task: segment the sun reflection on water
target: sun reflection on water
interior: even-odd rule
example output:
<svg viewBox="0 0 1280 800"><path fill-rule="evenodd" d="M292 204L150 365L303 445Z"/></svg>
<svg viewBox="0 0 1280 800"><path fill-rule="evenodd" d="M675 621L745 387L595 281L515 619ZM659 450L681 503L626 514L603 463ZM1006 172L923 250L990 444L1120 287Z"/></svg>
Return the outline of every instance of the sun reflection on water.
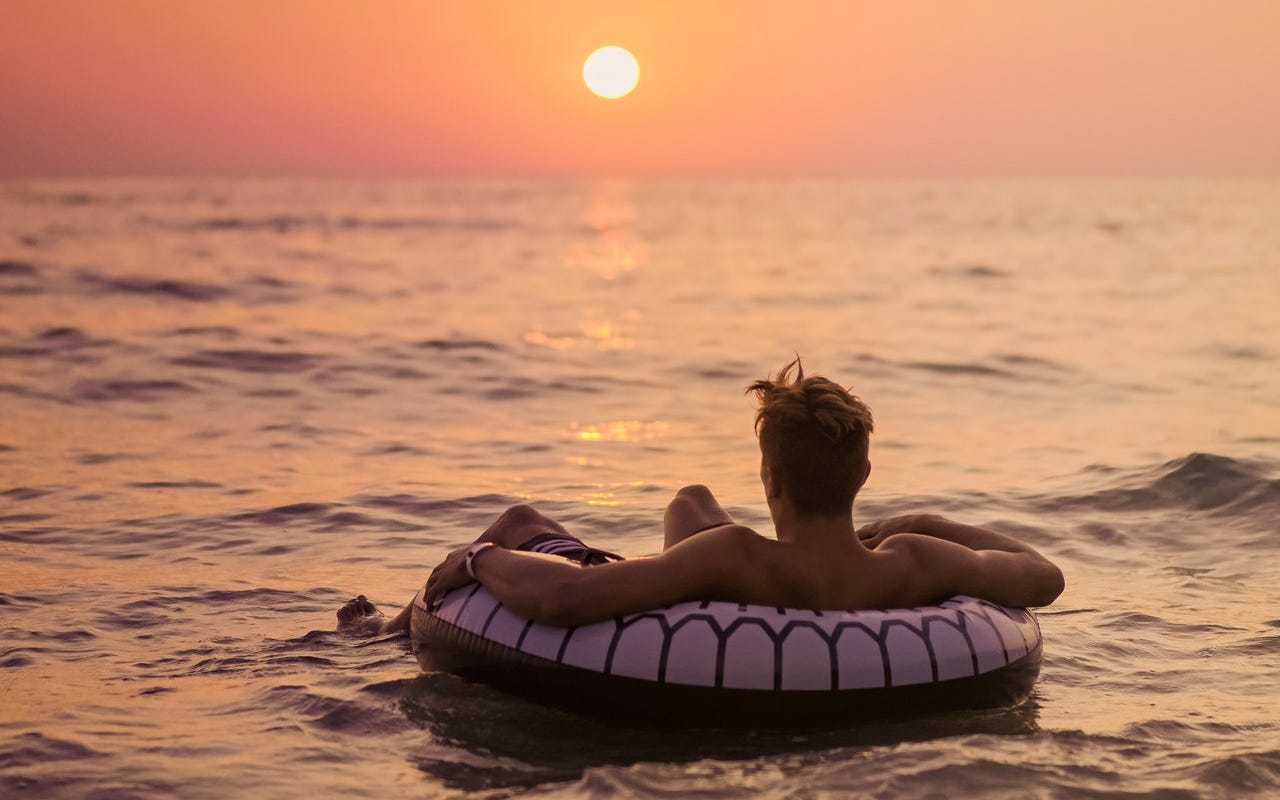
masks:
<svg viewBox="0 0 1280 800"><path fill-rule="evenodd" d="M607 280L612 280L623 274L636 270L646 263L647 253L644 243L636 238L630 227L636 219L636 207L628 196L630 189L628 184L617 182L602 182L594 186L591 199L583 213L584 227L593 234L590 238L573 241L568 246L564 256L564 263L567 268L592 272Z"/></svg>
<svg viewBox="0 0 1280 800"><path fill-rule="evenodd" d="M615 507L620 505L620 502L612 491L589 492L583 497L588 505L595 506Z"/></svg>
<svg viewBox="0 0 1280 800"><path fill-rule="evenodd" d="M669 424L663 421L617 420L580 426L577 422L571 425L570 435L580 441L638 442L656 440L664 437L669 429Z"/></svg>
<svg viewBox="0 0 1280 800"><path fill-rule="evenodd" d="M575 332L547 332L541 329L525 332L522 336L523 341L530 345L563 351L583 347L604 351L619 350L631 350L637 346L634 338L622 335L619 323L608 321L583 320L579 324L579 330Z"/></svg>
<svg viewBox="0 0 1280 800"><path fill-rule="evenodd" d="M623 497L637 489L642 489L653 484L642 480L596 484L593 490L585 492L580 498L589 505L614 507L624 505ZM619 496L617 490L623 490L623 495Z"/></svg>
<svg viewBox="0 0 1280 800"><path fill-rule="evenodd" d="M629 232L610 230L601 232L600 236L590 241L580 241L571 243L564 257L566 267L594 272L606 280L612 280L623 274L637 269L645 263L646 255L644 245L633 237Z"/></svg>

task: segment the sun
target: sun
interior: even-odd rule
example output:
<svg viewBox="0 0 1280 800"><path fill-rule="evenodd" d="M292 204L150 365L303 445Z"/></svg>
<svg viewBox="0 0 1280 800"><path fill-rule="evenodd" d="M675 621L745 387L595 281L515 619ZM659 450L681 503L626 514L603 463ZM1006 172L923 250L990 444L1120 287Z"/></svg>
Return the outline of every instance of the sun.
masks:
<svg viewBox="0 0 1280 800"><path fill-rule="evenodd" d="M617 46L606 46L596 50L586 60L583 67L583 78L588 88L598 96L609 99L621 98L631 92L637 84L639 76L639 65L634 56L624 48Z"/></svg>

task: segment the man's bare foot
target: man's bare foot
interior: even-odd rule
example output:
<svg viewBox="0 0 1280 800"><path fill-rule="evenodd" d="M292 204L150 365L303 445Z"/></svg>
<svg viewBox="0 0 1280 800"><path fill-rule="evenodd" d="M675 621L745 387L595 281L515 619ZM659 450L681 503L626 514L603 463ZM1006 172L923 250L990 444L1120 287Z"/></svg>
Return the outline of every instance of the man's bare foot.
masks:
<svg viewBox="0 0 1280 800"><path fill-rule="evenodd" d="M364 595L360 595L349 601L337 612L339 632L364 635L375 635L382 632L386 621L385 615L371 602Z"/></svg>

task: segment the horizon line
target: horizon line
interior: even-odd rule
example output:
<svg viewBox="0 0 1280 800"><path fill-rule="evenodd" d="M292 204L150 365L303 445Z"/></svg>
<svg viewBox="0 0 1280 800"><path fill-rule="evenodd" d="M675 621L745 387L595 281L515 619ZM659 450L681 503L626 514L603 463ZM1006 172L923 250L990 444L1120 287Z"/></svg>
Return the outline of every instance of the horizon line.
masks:
<svg viewBox="0 0 1280 800"><path fill-rule="evenodd" d="M314 182L488 180L653 180L792 181L927 181L932 182L1077 181L1271 181L1280 180L1280 171L1135 171L1049 170L1040 171L994 170L989 172L961 171L956 172L761 170L668 170L620 171L598 170L353 170L317 171L256 169L171 171L165 170L9 170L0 169L0 182L78 180L301 180Z"/></svg>

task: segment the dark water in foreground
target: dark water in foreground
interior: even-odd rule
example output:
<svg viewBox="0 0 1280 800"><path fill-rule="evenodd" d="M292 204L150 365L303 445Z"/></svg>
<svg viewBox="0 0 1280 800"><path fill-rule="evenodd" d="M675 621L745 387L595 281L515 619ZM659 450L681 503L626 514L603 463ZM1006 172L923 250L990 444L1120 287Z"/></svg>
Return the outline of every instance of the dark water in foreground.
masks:
<svg viewBox="0 0 1280 800"><path fill-rule="evenodd" d="M571 797L1227 797L1280 794L1280 320L1280 186L1262 183L334 183L101 181L4 183L0 192L0 795L18 797L566 796ZM335 608L358 591L389 607L408 600L433 564L513 502L532 502L599 546L633 555L654 550L662 505L682 483L707 482L741 520L768 530L744 386L796 352L857 391L877 412L873 474L858 519L925 509L1021 535L1064 567L1069 590L1040 616L1046 646L1040 685L1023 707L799 735L632 730L542 709L444 674L421 674L403 639L360 641L333 633Z"/></svg>

